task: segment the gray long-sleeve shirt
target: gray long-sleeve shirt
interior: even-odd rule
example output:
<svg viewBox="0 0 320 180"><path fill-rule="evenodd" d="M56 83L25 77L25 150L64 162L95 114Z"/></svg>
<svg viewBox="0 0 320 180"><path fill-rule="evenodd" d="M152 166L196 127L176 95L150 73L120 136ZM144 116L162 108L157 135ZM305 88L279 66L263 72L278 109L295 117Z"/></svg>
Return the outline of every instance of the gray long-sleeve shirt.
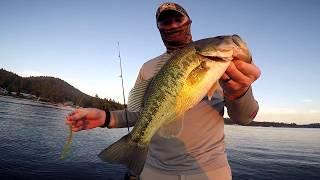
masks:
<svg viewBox="0 0 320 180"><path fill-rule="evenodd" d="M182 120L174 122L170 127L177 127L178 131L174 136L166 137L161 134L166 131L165 127L161 128L153 137L150 143L147 160L145 166L156 169L167 174L193 174L211 170L222 167L228 164L227 158L225 153L224 136L224 119L223 121L224 107L226 106L230 118L238 124L247 124L251 122L255 116L258 110L258 105L253 96L251 87L241 98L234 100L228 100L224 98L222 89L219 87L214 94L210 101L206 97L197 105L186 112ZM165 53L145 63L140 70L136 83L152 78L162 67L158 65L164 64L170 57L170 54ZM125 111L111 111L111 117L115 122L115 126L120 128L126 126ZM128 112L128 117L129 125L133 127L139 116L139 113L135 112Z"/></svg>

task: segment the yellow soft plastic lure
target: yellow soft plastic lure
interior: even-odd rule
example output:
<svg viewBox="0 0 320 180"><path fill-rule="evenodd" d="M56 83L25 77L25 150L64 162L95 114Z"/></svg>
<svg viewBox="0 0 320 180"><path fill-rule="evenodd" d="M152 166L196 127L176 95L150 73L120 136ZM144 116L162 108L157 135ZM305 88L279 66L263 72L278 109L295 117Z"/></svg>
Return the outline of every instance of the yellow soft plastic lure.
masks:
<svg viewBox="0 0 320 180"><path fill-rule="evenodd" d="M63 151L62 151L60 159L65 159L68 154L69 154L71 147L73 134L72 130L72 126L70 124L69 127L69 134L65 144L63 148Z"/></svg>

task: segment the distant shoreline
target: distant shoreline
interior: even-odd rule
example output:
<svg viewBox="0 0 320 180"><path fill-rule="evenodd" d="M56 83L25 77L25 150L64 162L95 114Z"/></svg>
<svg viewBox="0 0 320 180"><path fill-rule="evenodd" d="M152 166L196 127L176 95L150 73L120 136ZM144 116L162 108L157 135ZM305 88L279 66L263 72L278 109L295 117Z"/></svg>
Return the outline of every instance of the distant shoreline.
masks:
<svg viewBox="0 0 320 180"><path fill-rule="evenodd" d="M68 106L60 106L57 104L50 103L46 102L39 101L27 99L26 98L22 98L10 96L6 96L0 95L0 98L3 98L7 99L23 101L27 102L29 103L18 103L10 101L3 101L0 99L0 102L10 103L17 104L28 105L33 106L37 106L50 108L59 109L68 110L72 110L75 108ZM33 104L30 104L31 103Z"/></svg>
<svg viewBox="0 0 320 180"><path fill-rule="evenodd" d="M295 123L289 123L291 124L280 122L260 122L254 121L249 124L244 126L264 127L273 127L278 128L276 127L295 128L320 128L320 123L313 123L309 124L299 125ZM224 118L224 121L226 125L237 125L229 118Z"/></svg>
<svg viewBox="0 0 320 180"><path fill-rule="evenodd" d="M320 123L315 123L299 125L295 123L291 123L275 122L262 122L254 121L249 124L244 126L263 127L272 127L279 128L277 127L284 128L320 128ZM11 96L6 96L0 95L0 97L2 97L10 99L15 99L20 100L27 101L40 104L43 106L44 105L53 108L65 109L67 110L74 109L71 107L67 107L59 106L56 104L45 102L37 101L24 98L15 97ZM237 125L237 124L233 122L230 118L224 118L224 123L227 125Z"/></svg>

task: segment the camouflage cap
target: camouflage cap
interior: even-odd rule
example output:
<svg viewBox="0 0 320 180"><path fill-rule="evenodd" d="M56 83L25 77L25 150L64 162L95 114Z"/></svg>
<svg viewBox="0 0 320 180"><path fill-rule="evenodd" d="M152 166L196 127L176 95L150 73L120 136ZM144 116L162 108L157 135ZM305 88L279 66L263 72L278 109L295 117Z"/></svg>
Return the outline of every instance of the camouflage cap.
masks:
<svg viewBox="0 0 320 180"><path fill-rule="evenodd" d="M170 2L166 2L166 3L161 4L158 8L156 12L156 20L158 21L160 15L165 11L171 10L174 11L178 12L185 16L187 16L190 20L190 18L187 13L185 9L181 6L179 4Z"/></svg>

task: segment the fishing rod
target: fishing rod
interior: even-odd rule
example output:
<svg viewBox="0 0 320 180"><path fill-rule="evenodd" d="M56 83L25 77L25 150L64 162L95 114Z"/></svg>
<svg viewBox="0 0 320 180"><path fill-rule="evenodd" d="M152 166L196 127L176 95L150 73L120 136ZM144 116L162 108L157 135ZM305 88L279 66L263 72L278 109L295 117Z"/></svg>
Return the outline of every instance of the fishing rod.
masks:
<svg viewBox="0 0 320 180"><path fill-rule="evenodd" d="M128 131L128 135L130 131L129 125L127 113L127 107L126 100L125 96L123 75L122 66L122 61L120 51L120 44L118 41L118 48L119 52L118 54L120 69L120 74L121 72L120 76L122 84L123 101L125 114L126 123ZM129 171L127 171L127 173L125 175L124 180L140 180L139 176L137 176L133 174Z"/></svg>
<svg viewBox="0 0 320 180"><path fill-rule="evenodd" d="M130 132L128 119L127 114L127 108L125 95L124 86L123 74L122 67L122 63L120 51L120 44L118 41L118 51L119 49L118 53L119 51L118 55L120 68L120 74L121 72L120 76L122 84L122 85L123 101L125 114L127 129L128 127L128 133Z"/></svg>

